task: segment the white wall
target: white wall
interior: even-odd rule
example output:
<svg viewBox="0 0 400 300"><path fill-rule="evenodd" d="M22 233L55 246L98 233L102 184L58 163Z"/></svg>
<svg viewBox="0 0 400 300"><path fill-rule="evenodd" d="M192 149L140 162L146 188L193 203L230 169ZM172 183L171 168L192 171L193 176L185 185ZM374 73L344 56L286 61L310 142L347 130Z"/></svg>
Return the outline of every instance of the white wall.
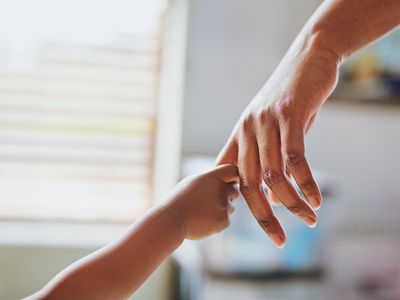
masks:
<svg viewBox="0 0 400 300"><path fill-rule="evenodd" d="M296 34L321 1L307 0L300 1L286 0L277 1L273 0L193 0L190 20L184 112L183 149L185 154L207 154L216 155L225 142L243 109L272 72ZM398 174L400 167L400 106L384 106L364 104L336 103L331 102L323 108L307 138L307 152L309 161L314 169L329 172L334 175L335 210L330 212L338 240L330 245L337 253L329 257L338 278L350 279L345 276L349 265L355 271L367 274L368 262L376 262L375 254L384 252L374 250L373 244L381 245L385 250L392 249L391 242L398 240L400 201L400 182ZM383 258L390 265L393 258L391 253ZM357 234L363 242L355 242ZM355 247L352 242L358 243Z"/></svg>
<svg viewBox="0 0 400 300"><path fill-rule="evenodd" d="M344 101L336 103L332 101L323 108L318 117L306 140L308 157L312 166L335 174L336 180L340 189L336 192L341 195L340 200L344 208L340 214L354 216L358 212L379 222L398 215L400 207L400 193L398 172L400 168L400 104L384 106L365 103L351 103ZM384 212L384 217L376 215Z"/></svg>
<svg viewBox="0 0 400 300"><path fill-rule="evenodd" d="M272 72L294 37L321 1L313 0L295 1L253 0L249 1L235 0L192 0L188 44L186 85L184 109L183 150L185 154L217 154L229 135L242 110L251 99ZM400 109L395 107L384 108L377 106L369 107L360 105L326 105L316 122L307 142L308 156L314 168L338 174L338 180L344 199L358 199L372 204L368 207L373 207L374 200L399 199L400 195L394 182L400 162L400 158L396 158L400 148L400 140L395 132L400 132Z"/></svg>
<svg viewBox="0 0 400 300"><path fill-rule="evenodd" d="M80 258L95 250L95 248L86 247L24 246L0 246L0 299L5 300L20 299L29 295L35 292L46 284L51 278L68 265ZM159 299L168 299L169 283L169 264L163 264L130 300Z"/></svg>
<svg viewBox="0 0 400 300"><path fill-rule="evenodd" d="M193 0L191 5L187 54L186 81L186 88L184 110L183 153L199 153L212 154L217 153L229 135L231 130L243 109L267 79L286 51L294 37L321 1L315 0L294 1L290 0L252 0L248 1L238 0Z"/></svg>
<svg viewBox="0 0 400 300"><path fill-rule="evenodd" d="M394 253L398 246L392 246L398 240L400 201L400 182L398 174L400 167L400 105L384 107L377 105L336 103L331 102L323 108L306 140L308 158L313 168L334 174L333 203L322 207L324 216L328 217L334 240L328 237L326 247L330 249L327 259L332 276L339 284L346 285L376 271L400 269L392 262L398 260ZM184 111L183 150L185 154L207 154L216 155L226 140L243 109L271 74L296 34L321 1L313 0L294 1L290 0L192 0L186 72L187 70ZM377 260L376 253L386 253Z"/></svg>

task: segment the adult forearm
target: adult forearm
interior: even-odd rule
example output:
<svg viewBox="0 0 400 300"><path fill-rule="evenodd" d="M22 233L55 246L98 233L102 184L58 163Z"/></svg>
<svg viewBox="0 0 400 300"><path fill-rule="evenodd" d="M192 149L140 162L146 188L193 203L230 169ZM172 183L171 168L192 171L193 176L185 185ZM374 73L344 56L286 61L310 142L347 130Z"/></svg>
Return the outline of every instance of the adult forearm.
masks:
<svg viewBox="0 0 400 300"><path fill-rule="evenodd" d="M319 48L334 52L340 61L347 57L357 50L397 27L400 23L400 4L399 0L327 0L320 6L309 20L303 30L303 34L312 37L313 45Z"/></svg>

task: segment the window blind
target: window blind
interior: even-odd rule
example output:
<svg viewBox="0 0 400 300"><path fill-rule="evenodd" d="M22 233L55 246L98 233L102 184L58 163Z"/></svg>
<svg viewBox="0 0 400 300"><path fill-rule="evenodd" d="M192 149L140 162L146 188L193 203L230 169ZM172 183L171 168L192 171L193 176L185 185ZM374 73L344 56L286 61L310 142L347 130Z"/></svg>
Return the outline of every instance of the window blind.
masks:
<svg viewBox="0 0 400 300"><path fill-rule="evenodd" d="M152 15L155 26L136 34L118 35L107 43L100 44L61 42L43 42L36 51L33 64L27 69L0 67L0 219L7 220L106 222L128 222L150 205L153 159L158 91L162 4L156 14ZM3 62L7 60L7 55L2 55ZM7 45L2 46L5 54Z"/></svg>

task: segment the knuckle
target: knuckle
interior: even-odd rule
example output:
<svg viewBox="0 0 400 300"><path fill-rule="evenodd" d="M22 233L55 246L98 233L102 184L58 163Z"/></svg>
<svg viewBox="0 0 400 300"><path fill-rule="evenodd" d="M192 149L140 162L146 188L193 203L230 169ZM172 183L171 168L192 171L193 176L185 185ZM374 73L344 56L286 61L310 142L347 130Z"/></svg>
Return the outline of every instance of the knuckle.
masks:
<svg viewBox="0 0 400 300"><path fill-rule="evenodd" d="M283 101L280 101L280 104L278 108L277 109L277 113L281 119L285 120L289 119L292 113L292 108L290 104Z"/></svg>
<svg viewBox="0 0 400 300"><path fill-rule="evenodd" d="M242 194L248 194L253 191L259 188L260 186L259 184L255 184L251 181L247 179L243 178L241 178L240 181L240 190Z"/></svg>
<svg viewBox="0 0 400 300"><path fill-rule="evenodd" d="M279 172L269 169L267 169L263 174L263 179L265 182L269 187L273 187L279 184L284 180L284 176L283 173Z"/></svg>
<svg viewBox="0 0 400 300"><path fill-rule="evenodd" d="M303 215L303 211L304 211L300 204L295 204L290 206L289 205L288 210L291 212L296 215L302 216Z"/></svg>
<svg viewBox="0 0 400 300"><path fill-rule="evenodd" d="M247 180L243 178L241 178L240 181L240 191L244 194L248 193L250 188L249 189L249 184Z"/></svg>
<svg viewBox="0 0 400 300"><path fill-rule="evenodd" d="M239 183L240 185L240 190L242 193L243 194L248 194L253 188L253 184L248 179L242 178L241 178Z"/></svg>
<svg viewBox="0 0 400 300"><path fill-rule="evenodd" d="M252 114L248 114L243 118L241 126L243 132L244 130L245 132L251 130L253 128L254 118Z"/></svg>
<svg viewBox="0 0 400 300"><path fill-rule="evenodd" d="M286 154L286 164L289 166L293 167L297 166L304 161L304 155L302 152L298 151L288 151Z"/></svg>
<svg viewBox="0 0 400 300"><path fill-rule="evenodd" d="M267 108L265 109L261 109L256 112L256 118L258 122L262 124L266 124L271 117L271 110Z"/></svg>
<svg viewBox="0 0 400 300"><path fill-rule="evenodd" d="M273 222L272 218L261 218L257 219L258 224L264 229L268 232L270 232L271 233L276 231Z"/></svg>
<svg viewBox="0 0 400 300"><path fill-rule="evenodd" d="M309 180L305 182L301 184L300 184L299 188L304 192L309 193L314 193L315 191L315 183L311 180Z"/></svg>

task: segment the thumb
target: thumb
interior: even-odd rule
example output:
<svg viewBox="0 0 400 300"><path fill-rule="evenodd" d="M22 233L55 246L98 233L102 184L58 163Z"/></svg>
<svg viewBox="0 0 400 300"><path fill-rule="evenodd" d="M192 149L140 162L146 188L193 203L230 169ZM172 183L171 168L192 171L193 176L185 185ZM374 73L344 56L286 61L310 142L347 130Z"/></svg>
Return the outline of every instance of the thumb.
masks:
<svg viewBox="0 0 400 300"><path fill-rule="evenodd" d="M209 173L211 173L217 175L223 182L228 183L237 183L239 180L239 175L237 166L233 164L226 164L218 166Z"/></svg>

